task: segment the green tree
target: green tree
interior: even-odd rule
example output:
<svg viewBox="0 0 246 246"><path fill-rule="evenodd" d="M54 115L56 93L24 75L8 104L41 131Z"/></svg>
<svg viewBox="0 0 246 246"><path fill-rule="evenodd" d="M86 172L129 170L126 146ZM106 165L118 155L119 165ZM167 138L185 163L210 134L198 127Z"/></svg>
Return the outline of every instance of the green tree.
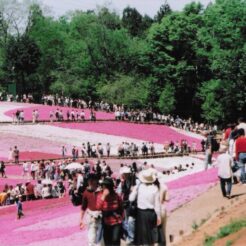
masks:
<svg viewBox="0 0 246 246"><path fill-rule="evenodd" d="M219 122L221 123L224 118L224 113L223 106L221 103L221 97L223 97L223 89L222 91L223 86L222 82L219 80L212 80L205 82L201 87L198 95L202 100L203 102L202 107L203 113L202 115L204 119L211 123L214 122Z"/></svg>
<svg viewBox="0 0 246 246"><path fill-rule="evenodd" d="M99 94L102 99L112 103L123 104L131 108L144 108L145 105L146 107L147 97L147 92L146 88L147 84L147 81L140 78L135 77L131 77L123 75L118 75L114 80L103 85L98 85L98 92Z"/></svg>
<svg viewBox="0 0 246 246"><path fill-rule="evenodd" d="M122 22L123 26L127 29L132 36L140 36L142 33L143 32L142 27L143 27L142 22L143 17L142 16L135 8L127 7L123 10Z"/></svg>
<svg viewBox="0 0 246 246"><path fill-rule="evenodd" d="M185 117L192 116L194 117L198 115L199 109L195 99L197 87L203 80L209 76L207 72L207 62L202 55L198 54L198 42L197 42L199 30L203 24L202 11L194 13L175 12L168 15L163 18L160 24L156 23L152 25L148 35L148 40L150 47L150 51L148 55L151 62L150 65L152 68L152 75L155 79L154 81L156 93L160 95L166 84L170 84L174 86L175 90L176 105L174 113L178 114ZM186 6L187 9L190 6Z"/></svg>
<svg viewBox="0 0 246 246"><path fill-rule="evenodd" d="M111 11L107 8L105 7L101 7L103 8L99 9L98 15L98 19L100 23L109 29L115 30L116 29L120 29L121 27L121 21L119 16L114 12L109 12Z"/></svg>
<svg viewBox="0 0 246 246"><path fill-rule="evenodd" d="M162 21L163 17L167 16L167 15L171 14L172 11L170 5L166 2L162 5L161 6L159 10L155 16L154 19L155 21L160 23Z"/></svg>
<svg viewBox="0 0 246 246"><path fill-rule="evenodd" d="M173 112L175 108L175 101L176 103L175 96L175 87L171 84L166 84L161 94L158 102L158 106L160 111L165 114L169 114Z"/></svg>
<svg viewBox="0 0 246 246"><path fill-rule="evenodd" d="M151 26L154 21L150 16L146 15L144 15L142 19L142 30L144 31L150 28Z"/></svg>
<svg viewBox="0 0 246 246"><path fill-rule="evenodd" d="M214 105L213 111L217 111L217 115L221 114L221 121L229 122L234 121L246 111L246 104L245 95L246 97L245 83L246 79L245 74L245 64L246 50L245 46L246 40L246 2L243 0L224 0L226 1L217 0L214 4L209 6L204 13L204 25L199 31L199 43L201 43L199 51L209 60L210 70L213 80L220 81L220 90L216 90L213 95L216 99L216 105ZM203 98L203 103L202 107L204 119L210 120L209 109L210 108L205 106L208 105L208 99ZM212 120L217 121L218 117L216 117ZM202 91L205 85L201 85Z"/></svg>
<svg viewBox="0 0 246 246"><path fill-rule="evenodd" d="M5 66L8 72L14 76L17 84L17 90L19 94L22 94L32 92L34 88L33 87L35 81L31 81L27 78L32 75L36 72L39 65L40 59L40 51L36 43L27 36L23 35L22 37L18 38L11 38L8 43L6 53L6 62Z"/></svg>

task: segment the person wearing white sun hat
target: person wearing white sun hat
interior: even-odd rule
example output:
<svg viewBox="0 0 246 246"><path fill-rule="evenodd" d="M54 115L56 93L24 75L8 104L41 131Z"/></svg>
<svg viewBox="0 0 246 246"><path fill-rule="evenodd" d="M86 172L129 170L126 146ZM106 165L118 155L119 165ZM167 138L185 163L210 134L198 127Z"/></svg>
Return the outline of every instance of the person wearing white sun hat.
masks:
<svg viewBox="0 0 246 246"><path fill-rule="evenodd" d="M160 193L158 188L155 182L157 178L156 174L154 173L152 169L147 169L140 172L138 177L140 181L139 185L134 187L128 199L133 203L136 199L137 204L136 223L135 232L135 236L134 245L152 245L158 242L158 230L157 226L161 225L161 212Z"/></svg>

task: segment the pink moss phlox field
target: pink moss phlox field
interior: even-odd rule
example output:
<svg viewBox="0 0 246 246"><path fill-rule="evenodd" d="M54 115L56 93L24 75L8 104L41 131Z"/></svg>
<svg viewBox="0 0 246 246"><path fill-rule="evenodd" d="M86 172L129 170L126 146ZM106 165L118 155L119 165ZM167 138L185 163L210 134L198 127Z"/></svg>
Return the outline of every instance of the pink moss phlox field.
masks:
<svg viewBox="0 0 246 246"><path fill-rule="evenodd" d="M20 159L21 161L28 160L40 160L45 159L43 160L52 159L61 158L61 155L52 153L46 153L30 151L28 152L21 152L20 155Z"/></svg>
<svg viewBox="0 0 246 246"><path fill-rule="evenodd" d="M42 159L57 158L61 157L61 148L62 144L58 142L45 139L31 137L29 136L23 136L15 134L8 133L4 133L1 135L0 150L0 160L8 161L7 160L9 155L9 151L10 147L12 148L15 146L17 146L20 152L20 160L31 160ZM66 145L66 146L70 148L70 145Z"/></svg>
<svg viewBox="0 0 246 246"><path fill-rule="evenodd" d="M0 245L3 246L26 245L34 245L36 246L49 245L53 246L59 243L60 246L67 246L69 243L76 246L83 245L87 245L87 230L79 230L79 207L73 207L67 197L61 199L43 200L28 202L23 203L25 217L18 222L15 218L16 210L15 205L3 208L0 208ZM217 169L213 168L208 170L190 175L171 182L167 183L170 191L170 201L167 205L167 209L169 213L179 207L192 200L210 188L217 180ZM19 167L8 167L11 174L16 174L22 169Z"/></svg>
<svg viewBox="0 0 246 246"><path fill-rule="evenodd" d="M25 152L20 152L20 155L19 160L22 161L28 161L39 160L43 160L54 159L61 158L61 155L52 153L46 153L34 151L23 151ZM0 157L0 161L4 161L9 162L9 160L5 157Z"/></svg>
<svg viewBox="0 0 246 246"><path fill-rule="evenodd" d="M198 149L200 149L200 140L180 133L174 130L167 126L150 124L137 124L125 122L99 122L95 123L81 123L83 124L75 123L56 123L56 126L72 129L84 130L85 131L100 133L111 135L126 137L162 144L167 141L172 141L176 142L177 141L181 142L181 140L186 139L190 145L194 142L196 143Z"/></svg>
<svg viewBox="0 0 246 246"><path fill-rule="evenodd" d="M185 187L197 185L198 186L205 184L214 183L217 181L217 172L218 172L217 168L212 168L205 171L203 171L193 174L182 177L177 180L172 181L167 184L169 189L179 189Z"/></svg>
<svg viewBox="0 0 246 246"><path fill-rule="evenodd" d="M55 106L42 105L38 105L34 106L31 104L30 105L29 103L30 107L26 107L29 105L27 104L24 108L19 108L18 110L19 110L24 110L25 120L32 120L32 114L33 110L38 109L39 111L39 120L49 120L50 111L58 109L63 111L63 114L66 120L66 114L68 110L71 112L72 108ZM96 115L97 119L111 120L115 118L114 114L100 111L96 111ZM14 114L17 110L18 109L13 109L15 110L10 110L4 113L6 115L12 118L13 112ZM84 118L89 119L90 115L90 110L88 109L86 109L84 110L86 117ZM83 109L79 109L73 108L76 112L77 109L80 113L82 110Z"/></svg>
<svg viewBox="0 0 246 246"><path fill-rule="evenodd" d="M15 206L11 206L4 209L0 209L0 215L1 219L0 223L1 227L0 236L0 245L21 245L48 240L55 238L60 238L74 233L79 231L79 228L77 224L78 220L73 216L72 223L68 222L66 227L61 228L59 221L64 223L63 215L70 215L78 212L78 208L73 207L70 203L66 197L62 199L44 200L31 202L27 202L23 203L23 205L25 216L22 220L16 220L15 217L16 210ZM40 230L32 231L29 226L42 223L41 224L45 225L46 223L50 225L49 229L44 229L44 226L40 226ZM2 225L4 222L4 228Z"/></svg>
<svg viewBox="0 0 246 246"><path fill-rule="evenodd" d="M177 189L171 189L170 192L170 200L167 204L167 209L168 213L169 213L181 206L191 201L197 197L198 196L207 191L213 184L210 183L208 184L195 185Z"/></svg>

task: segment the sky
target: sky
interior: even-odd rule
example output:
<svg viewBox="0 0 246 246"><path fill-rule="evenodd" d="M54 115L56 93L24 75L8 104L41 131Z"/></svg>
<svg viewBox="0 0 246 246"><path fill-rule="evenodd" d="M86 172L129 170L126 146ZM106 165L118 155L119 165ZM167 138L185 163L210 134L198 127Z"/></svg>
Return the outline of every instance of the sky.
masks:
<svg viewBox="0 0 246 246"><path fill-rule="evenodd" d="M165 0L42 0L40 1L50 8L53 15L58 16L62 15L69 11L74 10L83 10L83 11L96 9L98 5L99 6L103 6L105 5L114 10L120 14L124 8L128 6L136 8L142 15L146 14L152 17L156 14L162 4L165 3ZM185 4L192 2L192 0L167 0L168 4L170 5L173 10L182 10ZM206 6L210 2L214 0L200 0L201 3Z"/></svg>

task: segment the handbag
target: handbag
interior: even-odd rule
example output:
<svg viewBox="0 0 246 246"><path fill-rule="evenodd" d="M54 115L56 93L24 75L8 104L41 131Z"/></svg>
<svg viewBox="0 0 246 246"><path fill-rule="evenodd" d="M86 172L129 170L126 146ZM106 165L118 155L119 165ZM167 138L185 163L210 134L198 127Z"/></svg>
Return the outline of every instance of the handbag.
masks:
<svg viewBox="0 0 246 246"><path fill-rule="evenodd" d="M137 188L137 193L136 197L134 201L130 202L129 207L129 215L132 217L136 218L137 212L137 203L138 193L140 185L140 183Z"/></svg>
<svg viewBox="0 0 246 246"><path fill-rule="evenodd" d="M237 162L234 162L234 164L231 168L233 173L237 172L240 168Z"/></svg>

